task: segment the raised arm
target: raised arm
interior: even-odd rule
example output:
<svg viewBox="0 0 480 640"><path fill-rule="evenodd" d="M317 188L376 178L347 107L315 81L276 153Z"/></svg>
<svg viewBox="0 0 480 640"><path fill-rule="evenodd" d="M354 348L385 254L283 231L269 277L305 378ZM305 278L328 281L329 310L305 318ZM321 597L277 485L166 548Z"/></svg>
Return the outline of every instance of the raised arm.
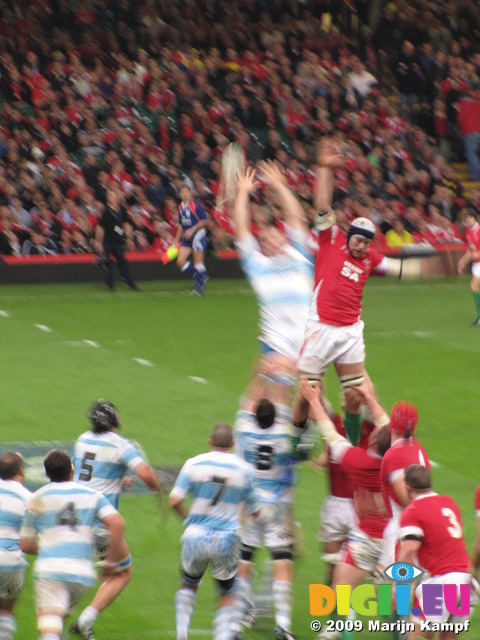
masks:
<svg viewBox="0 0 480 640"><path fill-rule="evenodd" d="M333 423L330 419L323 406L320 399L318 386L314 385L312 386L309 381L302 378L299 382L300 391L304 398L308 401L310 408L310 415L316 423L319 431L322 437L331 449L339 442L347 442L347 439L338 433Z"/></svg>
<svg viewBox="0 0 480 640"><path fill-rule="evenodd" d="M255 180L256 174L255 168L247 167L238 177L238 192L233 211L236 230L236 235L239 240L245 239L251 236L250 227L249 200L250 194L254 192L259 183Z"/></svg>
<svg viewBox="0 0 480 640"><path fill-rule="evenodd" d="M279 164L273 161L260 161L258 167L263 174L266 181L274 190L278 197L279 204L284 212L287 225L292 228L300 228L307 231L307 226L304 211L299 201L289 186L283 170Z"/></svg>
<svg viewBox="0 0 480 640"><path fill-rule="evenodd" d="M352 388L359 392L362 396L365 404L368 408L373 421L376 427L381 427L389 423L389 417L382 406L379 402L375 394L374 388L370 378L366 372L362 383Z"/></svg>
<svg viewBox="0 0 480 640"><path fill-rule="evenodd" d="M334 172L335 168L343 166L344 159L342 155L338 153L334 141L330 138L328 138L321 143L318 155L318 165L317 176L315 181L314 202L321 223L322 219L322 213L324 217L331 211L333 199L333 191L335 184L335 176Z"/></svg>

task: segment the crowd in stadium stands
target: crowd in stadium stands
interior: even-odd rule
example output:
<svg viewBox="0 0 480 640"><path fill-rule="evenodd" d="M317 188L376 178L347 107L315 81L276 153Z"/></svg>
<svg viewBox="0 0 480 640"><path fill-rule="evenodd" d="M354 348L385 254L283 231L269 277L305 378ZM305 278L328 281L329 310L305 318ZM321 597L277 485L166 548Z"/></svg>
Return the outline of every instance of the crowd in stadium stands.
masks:
<svg viewBox="0 0 480 640"><path fill-rule="evenodd" d="M339 220L347 225L356 216L369 216L379 228L377 244L394 247L412 243L437 245L462 242L462 217L467 208L480 213L480 191L471 190L466 198L449 162L475 156L478 133L471 130L469 107L480 108L476 91L480 86L480 51L475 48L480 25L475 0L445 0L441 2L394 0L374 11L370 2L331 2L327 0L246 0L240 4L222 0L186 0L180 4L161 0L92 0L82 3L71 0L6 0L0 7L0 89L2 98L0 129L0 253L6 255L42 255L92 252L95 223L103 208L106 190L113 186L122 192L135 229L128 250L165 252L175 235L180 186L188 178L208 211L210 246L217 251L232 247L232 225L222 209L215 208L221 168L221 153L229 141L238 141L250 162L274 158L285 166L290 185L303 202L308 220L313 221L312 191L317 143L323 134L336 134L349 162L335 176ZM281 211L255 202L254 223L259 224L265 216L275 216L281 229Z"/></svg>

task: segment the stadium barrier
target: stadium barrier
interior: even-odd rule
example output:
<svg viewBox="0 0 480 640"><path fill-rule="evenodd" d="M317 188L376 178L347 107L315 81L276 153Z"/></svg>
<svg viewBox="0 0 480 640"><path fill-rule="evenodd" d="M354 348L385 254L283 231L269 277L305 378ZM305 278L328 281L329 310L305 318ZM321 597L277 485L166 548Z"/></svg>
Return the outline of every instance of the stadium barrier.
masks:
<svg viewBox="0 0 480 640"><path fill-rule="evenodd" d="M101 271L95 265L97 258L92 254L72 255L18 257L4 256L0 263L0 284L24 284L90 282L103 281ZM461 244L451 244L434 248L430 245L412 245L402 251L394 250L385 252L388 256L408 262L408 269L417 277L427 278L442 277L455 274L458 261L465 250L465 246ZM135 279L140 281L155 280L169 280L184 279L184 275L177 268L175 262L163 264L159 253L151 252L125 254L132 264L132 271ZM244 278L236 251L223 251L206 257L206 264L209 275L215 279Z"/></svg>

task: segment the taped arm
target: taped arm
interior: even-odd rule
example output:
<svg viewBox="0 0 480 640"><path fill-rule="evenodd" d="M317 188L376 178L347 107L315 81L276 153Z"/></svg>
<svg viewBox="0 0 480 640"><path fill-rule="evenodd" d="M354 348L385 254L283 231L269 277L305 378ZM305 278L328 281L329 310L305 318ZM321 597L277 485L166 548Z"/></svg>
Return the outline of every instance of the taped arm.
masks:
<svg viewBox="0 0 480 640"><path fill-rule="evenodd" d="M404 258L395 259L387 258L385 257L380 264L375 270L379 273L388 276L397 278L403 280L411 280L420 278L421 274L421 259L412 257L404 259Z"/></svg>

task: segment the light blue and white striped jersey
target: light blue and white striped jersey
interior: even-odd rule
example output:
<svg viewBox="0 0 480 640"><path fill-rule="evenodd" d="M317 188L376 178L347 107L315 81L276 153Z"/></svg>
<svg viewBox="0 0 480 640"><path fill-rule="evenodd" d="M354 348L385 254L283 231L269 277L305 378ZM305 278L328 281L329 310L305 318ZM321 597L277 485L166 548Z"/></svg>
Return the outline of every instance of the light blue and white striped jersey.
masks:
<svg viewBox="0 0 480 640"><path fill-rule="evenodd" d="M28 503L24 521L21 531L21 538L36 539L40 548L34 571L36 577L83 584L92 586L96 583L97 577L92 558L94 547L94 521L118 513L109 501L100 493L73 482L52 482L35 492Z"/></svg>
<svg viewBox="0 0 480 640"><path fill-rule="evenodd" d="M113 431L98 433L87 431L80 436L75 444L73 461L74 465L74 477L75 481L101 493L109 500L114 507L118 509L122 481L127 472L133 472L138 464L145 460L133 443L117 433Z"/></svg>
<svg viewBox="0 0 480 640"><path fill-rule="evenodd" d="M254 513L259 510L251 470L245 462L235 454L230 452L211 451L187 460L183 466L172 490L170 495L184 500L189 493L193 498L190 511L183 524L200 526L209 529L229 531L235 531L239 529L239 513L241 508L245 503L248 513Z"/></svg>
<svg viewBox="0 0 480 640"><path fill-rule="evenodd" d="M27 564L21 551L19 545L20 529L27 504L32 494L19 482L12 480L4 480L0 479L0 572L14 571Z"/></svg>
<svg viewBox="0 0 480 640"><path fill-rule="evenodd" d="M304 335L312 293L314 271L313 258L306 248L307 236L301 230L289 229L290 243L280 255L271 257L263 255L257 242L252 235L249 239L235 242L241 257L241 263L247 278L257 296L260 315L259 327L260 331L259 339L272 349L292 359L297 360L304 340Z"/></svg>
<svg viewBox="0 0 480 640"><path fill-rule="evenodd" d="M275 404L276 416L275 421L271 427L264 429L259 426L256 419L255 413L244 410L237 411L235 422L235 434L236 450L239 456L247 462L252 470L256 487L261 501L266 502L288 502L292 500L293 469L294 459L292 453L292 410L286 406Z"/></svg>

